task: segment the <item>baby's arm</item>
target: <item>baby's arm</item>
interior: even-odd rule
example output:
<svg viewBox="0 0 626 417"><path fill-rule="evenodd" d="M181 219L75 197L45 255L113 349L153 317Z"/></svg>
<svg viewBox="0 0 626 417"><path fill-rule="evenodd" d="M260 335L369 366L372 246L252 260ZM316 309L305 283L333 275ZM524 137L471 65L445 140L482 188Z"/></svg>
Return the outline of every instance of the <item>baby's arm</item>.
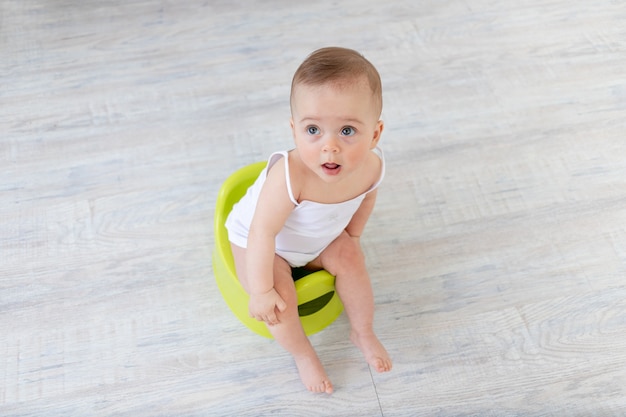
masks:
<svg viewBox="0 0 626 417"><path fill-rule="evenodd" d="M377 191L376 189L368 193L357 210L346 228L347 233L352 237L356 239L360 238L361 235L372 212L376 201Z"/></svg>
<svg viewBox="0 0 626 417"><path fill-rule="evenodd" d="M278 323L276 315L276 307L282 312L286 307L285 302L275 290L273 272L275 253L275 238L283 226L294 206L289 198L285 178L285 168L283 163L276 163L269 171L265 182L261 191L253 219L251 224L246 253L246 265L250 297L249 308L251 316L270 325Z"/></svg>

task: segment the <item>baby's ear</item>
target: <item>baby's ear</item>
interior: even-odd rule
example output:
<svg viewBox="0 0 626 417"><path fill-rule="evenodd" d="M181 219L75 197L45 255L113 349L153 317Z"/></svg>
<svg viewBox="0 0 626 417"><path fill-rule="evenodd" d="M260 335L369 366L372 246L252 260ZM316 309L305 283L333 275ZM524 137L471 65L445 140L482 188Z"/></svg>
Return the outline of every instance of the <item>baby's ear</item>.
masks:
<svg viewBox="0 0 626 417"><path fill-rule="evenodd" d="M295 140L295 127L293 119L293 117L290 117L289 121L292 132L292 136L294 137Z"/></svg>
<svg viewBox="0 0 626 417"><path fill-rule="evenodd" d="M382 132L384 129L384 122L381 120L379 120L376 125L376 127L373 133L373 135L370 149L372 149L376 147L380 139Z"/></svg>

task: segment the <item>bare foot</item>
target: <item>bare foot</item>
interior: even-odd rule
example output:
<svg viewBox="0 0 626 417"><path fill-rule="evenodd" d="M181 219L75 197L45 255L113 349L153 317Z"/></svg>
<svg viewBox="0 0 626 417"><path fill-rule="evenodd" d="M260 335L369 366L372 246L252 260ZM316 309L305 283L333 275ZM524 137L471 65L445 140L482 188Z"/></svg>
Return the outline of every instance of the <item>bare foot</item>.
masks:
<svg viewBox="0 0 626 417"><path fill-rule="evenodd" d="M352 331L350 338L353 343L360 349L369 365L373 367L378 372L389 372L392 368L392 362L388 353L384 347L380 342L374 333L364 334L359 334L354 331Z"/></svg>
<svg viewBox="0 0 626 417"><path fill-rule="evenodd" d="M309 391L316 393L324 393L331 394L333 391L333 387L318 357L314 353L313 357L308 356L294 357L299 374L302 381Z"/></svg>

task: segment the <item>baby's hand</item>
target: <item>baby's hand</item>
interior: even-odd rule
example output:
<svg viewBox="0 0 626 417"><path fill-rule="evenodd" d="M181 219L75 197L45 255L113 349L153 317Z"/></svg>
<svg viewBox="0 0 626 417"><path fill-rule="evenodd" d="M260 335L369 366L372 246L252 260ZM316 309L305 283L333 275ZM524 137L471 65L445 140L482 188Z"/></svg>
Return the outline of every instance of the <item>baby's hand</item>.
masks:
<svg viewBox="0 0 626 417"><path fill-rule="evenodd" d="M271 326L279 323L276 313L276 307L281 313L285 310L287 306L285 302L276 291L274 288L265 293L261 294L254 294L250 295L249 306L249 315L259 321L262 321Z"/></svg>

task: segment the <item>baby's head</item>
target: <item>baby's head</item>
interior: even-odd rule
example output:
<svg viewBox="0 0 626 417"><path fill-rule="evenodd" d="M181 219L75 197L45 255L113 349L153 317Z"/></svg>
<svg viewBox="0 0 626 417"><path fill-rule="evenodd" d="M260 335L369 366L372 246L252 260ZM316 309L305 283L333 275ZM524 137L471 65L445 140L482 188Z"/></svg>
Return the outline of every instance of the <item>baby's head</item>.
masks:
<svg viewBox="0 0 626 417"><path fill-rule="evenodd" d="M379 117L382 111L382 88L380 76L375 67L357 51L351 49L336 47L326 47L315 51L305 59L296 71L292 80L290 101L293 110L294 92L299 85L318 86L329 84L333 84L340 87L365 82L371 91L376 113Z"/></svg>

